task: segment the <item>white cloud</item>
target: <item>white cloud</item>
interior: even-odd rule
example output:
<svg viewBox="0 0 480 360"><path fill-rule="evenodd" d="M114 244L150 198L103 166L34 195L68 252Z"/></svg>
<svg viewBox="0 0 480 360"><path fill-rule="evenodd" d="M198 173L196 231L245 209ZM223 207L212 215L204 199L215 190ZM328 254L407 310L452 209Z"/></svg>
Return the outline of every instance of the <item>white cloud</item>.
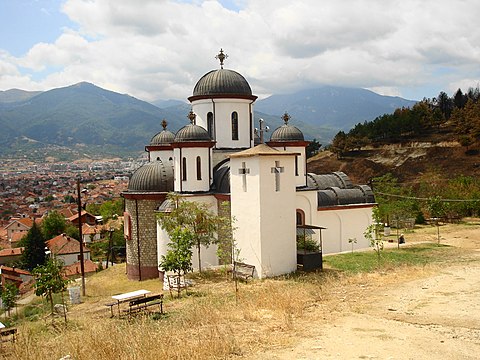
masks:
<svg viewBox="0 0 480 360"><path fill-rule="evenodd" d="M465 84L472 79L480 78L478 63L480 56L480 27L476 26L480 3L474 0L453 2L427 0L423 1L325 0L245 0L226 3L230 10L217 1L200 1L146 0L139 2L127 0L66 0L62 9L79 27L78 32L68 28L54 43L40 43L31 48L26 56L18 59L0 54L0 65L3 70L0 85L4 89L23 86L27 89L48 88L67 85L80 81L90 81L100 86L148 100L160 98L185 98L190 95L196 81L206 72L219 66L214 57L221 46L229 55L225 66L244 74L257 95L292 91L321 84L362 87L379 90L386 94L410 97L420 91L428 91L422 96L435 96L441 90L449 90L452 84L462 84L463 89L477 84ZM25 76L25 68L31 72ZM42 72L47 74L37 79Z"/></svg>

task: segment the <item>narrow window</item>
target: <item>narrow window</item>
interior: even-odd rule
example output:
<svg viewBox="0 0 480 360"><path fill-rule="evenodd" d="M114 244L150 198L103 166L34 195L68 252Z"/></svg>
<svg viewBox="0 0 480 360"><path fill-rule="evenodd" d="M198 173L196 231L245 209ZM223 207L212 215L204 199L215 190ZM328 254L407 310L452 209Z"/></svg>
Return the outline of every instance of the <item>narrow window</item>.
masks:
<svg viewBox="0 0 480 360"><path fill-rule="evenodd" d="M231 116L232 135L232 140L238 140L238 114L237 112L233 112Z"/></svg>
<svg viewBox="0 0 480 360"><path fill-rule="evenodd" d="M207 115L207 129L209 136L213 139L214 137L214 133L213 135L214 129L214 125L213 114L212 112L208 112Z"/></svg>
<svg viewBox="0 0 480 360"><path fill-rule="evenodd" d="M295 176L298 176L298 156L295 156Z"/></svg>
<svg viewBox="0 0 480 360"><path fill-rule="evenodd" d="M201 160L200 156L197 156L196 161L196 168L197 176L197 180L202 180L201 173Z"/></svg>
<svg viewBox="0 0 480 360"><path fill-rule="evenodd" d="M296 224L299 225L304 225L305 223L305 215L303 211L304 210L297 209L296 212Z"/></svg>
<svg viewBox="0 0 480 360"><path fill-rule="evenodd" d="M187 162L185 157L183 157L182 160L182 180L185 181L187 180Z"/></svg>

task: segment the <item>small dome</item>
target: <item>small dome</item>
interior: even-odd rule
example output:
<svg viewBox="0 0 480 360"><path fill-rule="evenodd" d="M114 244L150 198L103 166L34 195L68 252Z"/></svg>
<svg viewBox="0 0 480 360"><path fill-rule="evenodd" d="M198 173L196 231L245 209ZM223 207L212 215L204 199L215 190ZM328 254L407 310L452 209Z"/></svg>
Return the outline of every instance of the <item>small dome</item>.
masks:
<svg viewBox="0 0 480 360"><path fill-rule="evenodd" d="M206 141L210 141L212 140L209 135L207 130L200 126L195 124L189 124L180 129L175 136L174 142L183 142Z"/></svg>
<svg viewBox="0 0 480 360"><path fill-rule="evenodd" d="M213 70L204 75L197 83L194 88L193 96L228 95L252 96L252 91L249 84L243 76L235 71L221 68L223 69Z"/></svg>
<svg viewBox="0 0 480 360"><path fill-rule="evenodd" d="M225 159L214 167L213 172L213 181L211 189L212 190L217 193L230 193L230 159Z"/></svg>
<svg viewBox="0 0 480 360"><path fill-rule="evenodd" d="M173 168L170 164L164 165L161 160L155 160L144 165L137 169L132 176L127 187L129 192L168 192L173 191Z"/></svg>
<svg viewBox="0 0 480 360"><path fill-rule="evenodd" d="M154 136L153 136L149 144L153 146L158 145L167 145L171 144L174 140L175 138L175 134L174 134L168 130L163 130Z"/></svg>
<svg viewBox="0 0 480 360"><path fill-rule="evenodd" d="M152 137L150 144L151 146L160 145L169 145L174 141L175 135L171 132L166 129L168 122L164 119L161 124L163 128L163 130Z"/></svg>
<svg viewBox="0 0 480 360"><path fill-rule="evenodd" d="M290 117L286 112L282 118L284 120L285 124L276 129L272 134L270 141L274 142L277 141L281 142L284 141L304 141L304 136L302 132L296 127L288 124Z"/></svg>

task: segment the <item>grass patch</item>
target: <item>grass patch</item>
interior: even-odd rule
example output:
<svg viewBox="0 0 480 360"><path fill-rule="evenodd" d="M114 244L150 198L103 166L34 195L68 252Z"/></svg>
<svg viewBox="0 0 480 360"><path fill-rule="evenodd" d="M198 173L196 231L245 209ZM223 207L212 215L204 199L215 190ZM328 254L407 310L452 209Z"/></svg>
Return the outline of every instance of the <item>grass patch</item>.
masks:
<svg viewBox="0 0 480 360"><path fill-rule="evenodd" d="M382 250L380 260L374 251L357 252L334 255L325 257L324 262L332 268L350 273L356 273L369 272L384 268L406 265L425 265L429 263L438 262L443 260L447 257L450 247L445 245L439 245L431 243L428 243L396 249Z"/></svg>

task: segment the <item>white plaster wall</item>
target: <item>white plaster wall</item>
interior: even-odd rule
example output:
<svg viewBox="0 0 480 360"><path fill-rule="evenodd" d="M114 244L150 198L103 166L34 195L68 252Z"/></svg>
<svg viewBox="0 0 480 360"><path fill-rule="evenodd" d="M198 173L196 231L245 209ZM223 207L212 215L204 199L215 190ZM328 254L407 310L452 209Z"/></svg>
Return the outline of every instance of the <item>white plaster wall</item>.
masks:
<svg viewBox="0 0 480 360"><path fill-rule="evenodd" d="M305 224L309 225L313 225L317 220L317 193L315 189L311 191L302 191L296 192L296 209L302 209L305 215ZM318 224L317 224L317 226L323 226Z"/></svg>
<svg viewBox="0 0 480 360"><path fill-rule="evenodd" d="M260 219L259 166L258 159L252 158L230 158L230 164L231 204L231 215L235 220L235 227L234 238L236 242L239 253L237 260L256 266L257 276L260 276L259 269L261 269L261 245L260 241L261 237ZM250 169L250 173L246 175L247 191L243 192L243 176L238 174L238 169L242 168L242 162L245 162L246 167Z"/></svg>
<svg viewBox="0 0 480 360"><path fill-rule="evenodd" d="M181 191L185 192L208 191L210 187L211 171L209 164L209 160L211 156L211 148L203 148L193 147L191 148L180 148L182 149L176 148L174 150L175 159L174 157L174 191L180 192ZM181 169L182 159L184 156L187 160L187 181L182 181ZM197 156L201 157L201 162L202 176L201 180L197 180L196 165L196 160Z"/></svg>
<svg viewBox="0 0 480 360"><path fill-rule="evenodd" d="M206 268L218 265L217 249L217 245L212 245L207 248L203 246L201 248L201 258L202 268ZM158 263L160 263L161 257L167 253L170 239L166 231L162 229L161 225L157 221L157 249ZM217 215L217 201L214 196L187 196L182 196L182 199L190 201L198 202L208 205L209 211L216 215ZM193 254L192 259L192 263L194 270L198 270L198 259L197 248L193 246L192 250Z"/></svg>
<svg viewBox="0 0 480 360"><path fill-rule="evenodd" d="M262 277L266 277L284 274L295 271L297 267L296 250L296 225L295 190L296 186L295 181L294 155L277 157L273 156L260 157L261 166L260 183L260 206L262 253ZM284 172L280 174L280 191L275 191L275 174L271 172L271 168L275 166L275 160L279 161L279 165L284 168Z"/></svg>
<svg viewBox="0 0 480 360"><path fill-rule="evenodd" d="M302 186L306 186L306 156L305 147L303 146L286 146L282 147L276 147L274 148L281 151L285 151L294 153L298 153L301 154L297 156L298 160L298 175L295 176L296 184L296 186L300 187Z"/></svg>
<svg viewBox="0 0 480 360"><path fill-rule="evenodd" d="M173 167L173 159L174 153L173 155L173 150L160 150L158 151L151 151L150 154L150 161L156 161L157 157L160 158L160 159L165 166L169 164Z"/></svg>
<svg viewBox="0 0 480 360"><path fill-rule="evenodd" d="M256 275L260 278L288 273L296 270L296 240L294 155L288 157L284 156L262 156L231 159L231 197L232 215L236 220L235 238L240 252L239 259L256 267ZM284 168L284 172L280 174L280 192L275 192L275 176L270 169L275 166L275 160L280 161L280 166ZM242 161L251 172L247 176L247 191L243 192L243 176L238 174L238 169L242 168Z"/></svg>
<svg viewBox="0 0 480 360"><path fill-rule="evenodd" d="M322 231L323 247L323 254L351 251L352 245L347 241L351 238L356 238L357 242L354 246L354 250L365 249L370 246L369 241L365 238L364 233L367 227L372 224L372 207L364 207L360 208L350 207L339 207L338 210L321 210L317 212L317 225L328 228Z"/></svg>
<svg viewBox="0 0 480 360"><path fill-rule="evenodd" d="M207 129L207 113L211 111L214 115L214 122L215 126L214 135L216 143L215 148L247 148L251 147L250 120L250 106L251 100L239 99L211 99L207 100L199 100L192 102L192 110L197 115L196 124L201 126ZM239 140L232 140L231 125L231 115L235 110L238 114ZM253 114L253 105L252 112Z"/></svg>

